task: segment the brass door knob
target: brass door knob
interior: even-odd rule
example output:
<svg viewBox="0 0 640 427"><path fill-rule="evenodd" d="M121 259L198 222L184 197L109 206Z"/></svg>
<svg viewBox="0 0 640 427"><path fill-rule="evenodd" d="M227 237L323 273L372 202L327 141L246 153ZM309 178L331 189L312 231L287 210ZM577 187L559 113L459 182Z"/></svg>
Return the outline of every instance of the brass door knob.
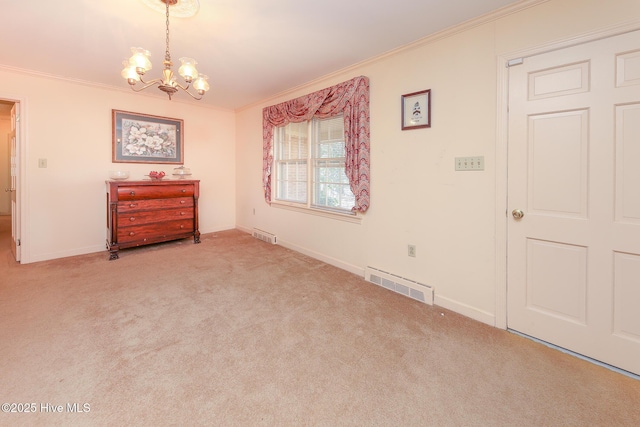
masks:
<svg viewBox="0 0 640 427"><path fill-rule="evenodd" d="M524 217L524 213L522 210L518 209L514 209L512 212L512 216L517 220L521 219Z"/></svg>

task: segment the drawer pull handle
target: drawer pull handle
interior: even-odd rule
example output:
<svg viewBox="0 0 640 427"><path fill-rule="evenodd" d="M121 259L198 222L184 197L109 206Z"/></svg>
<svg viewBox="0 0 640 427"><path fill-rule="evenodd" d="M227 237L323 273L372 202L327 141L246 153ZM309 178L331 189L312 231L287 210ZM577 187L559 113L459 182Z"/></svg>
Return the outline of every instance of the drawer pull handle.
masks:
<svg viewBox="0 0 640 427"><path fill-rule="evenodd" d="M181 191L182 193L186 193L186 189L182 189Z"/></svg>
<svg viewBox="0 0 640 427"><path fill-rule="evenodd" d="M133 236L136 234L134 232L130 232L129 235L129 236Z"/></svg>
<svg viewBox="0 0 640 427"><path fill-rule="evenodd" d="M132 203L128 206L131 208L133 208L137 206L137 204L133 203Z"/></svg>
<svg viewBox="0 0 640 427"><path fill-rule="evenodd" d="M180 201L181 204L185 204L187 202L183 200Z"/></svg>
<svg viewBox="0 0 640 427"><path fill-rule="evenodd" d="M184 225L181 225L180 228L183 229L184 227Z"/></svg>
<svg viewBox="0 0 640 427"><path fill-rule="evenodd" d="M130 194L132 196L136 195L135 194L135 191L131 191Z"/></svg>
<svg viewBox="0 0 640 427"><path fill-rule="evenodd" d="M181 214L182 216L186 214L185 212L180 212L180 216Z"/></svg>
<svg viewBox="0 0 640 427"><path fill-rule="evenodd" d="M134 217L130 217L130 221L135 221L136 218Z"/></svg>

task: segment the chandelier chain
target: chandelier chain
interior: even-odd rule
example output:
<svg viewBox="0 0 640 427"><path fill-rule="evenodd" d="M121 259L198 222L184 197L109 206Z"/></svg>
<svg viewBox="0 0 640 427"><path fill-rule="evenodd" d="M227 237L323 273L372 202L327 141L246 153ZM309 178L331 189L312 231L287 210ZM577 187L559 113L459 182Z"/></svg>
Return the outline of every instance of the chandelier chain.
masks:
<svg viewBox="0 0 640 427"><path fill-rule="evenodd" d="M169 44L169 4L170 2L168 0L164 3L166 3L166 47L165 60L169 62L171 61L170 55Z"/></svg>

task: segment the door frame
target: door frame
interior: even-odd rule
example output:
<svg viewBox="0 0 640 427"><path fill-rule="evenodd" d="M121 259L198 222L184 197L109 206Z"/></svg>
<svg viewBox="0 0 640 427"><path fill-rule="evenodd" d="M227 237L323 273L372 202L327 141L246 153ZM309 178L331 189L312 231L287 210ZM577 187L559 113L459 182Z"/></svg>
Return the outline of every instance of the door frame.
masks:
<svg viewBox="0 0 640 427"><path fill-rule="evenodd" d="M17 234L20 240L20 263L29 263L29 252L28 223L26 219L28 212L28 191L26 183L27 181L27 140L28 140L26 120L27 114L27 102L26 98L6 93L0 92L0 97L3 101L14 102L17 106L16 111L19 118L16 125L18 135L17 148L19 155L16 174L16 209L19 227Z"/></svg>
<svg viewBox="0 0 640 427"><path fill-rule="evenodd" d="M496 231L496 261L495 322L494 326L501 329L508 329L507 296L508 285L507 280L507 230L509 218L508 211L508 140L509 120L508 107L509 81L508 62L520 59L602 39L634 31L640 30L640 19L622 24L613 26L530 48L506 53L497 56L497 85L496 146L495 150L496 184Z"/></svg>

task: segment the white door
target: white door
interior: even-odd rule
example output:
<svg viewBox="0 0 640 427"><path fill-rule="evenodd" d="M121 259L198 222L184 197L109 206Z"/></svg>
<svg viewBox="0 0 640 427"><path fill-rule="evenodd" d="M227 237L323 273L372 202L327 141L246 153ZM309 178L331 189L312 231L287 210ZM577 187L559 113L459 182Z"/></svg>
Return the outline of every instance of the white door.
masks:
<svg viewBox="0 0 640 427"><path fill-rule="evenodd" d="M19 156L19 125L18 104L14 104L11 111L11 131L9 135L10 141L10 163L11 185L10 189L11 199L11 215L12 229L11 234L12 238L11 245L11 249L16 261L20 261L20 238L19 234L20 226L20 217L19 206L17 202L18 174Z"/></svg>
<svg viewBox="0 0 640 427"><path fill-rule="evenodd" d="M508 285L507 322L509 328L640 375L640 162L640 64L640 31L630 33L526 58L523 64L509 68L508 216Z"/></svg>

